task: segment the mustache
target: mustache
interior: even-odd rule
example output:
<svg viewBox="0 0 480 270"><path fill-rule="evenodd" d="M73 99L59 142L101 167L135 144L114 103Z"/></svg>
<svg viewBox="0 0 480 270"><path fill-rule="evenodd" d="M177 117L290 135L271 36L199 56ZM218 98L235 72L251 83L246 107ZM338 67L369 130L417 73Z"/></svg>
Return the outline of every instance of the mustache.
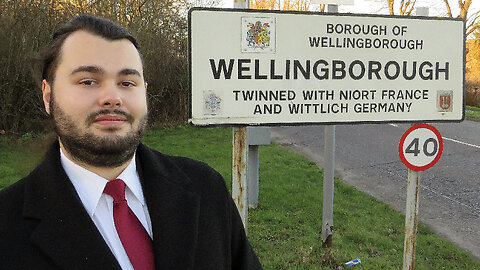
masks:
<svg viewBox="0 0 480 270"><path fill-rule="evenodd" d="M86 119L86 122L87 126L91 125L95 120L98 116L103 115L119 115L125 117L128 123L133 123L134 119L134 117L130 114L122 110L118 109L103 109L96 112L93 112L88 115Z"/></svg>

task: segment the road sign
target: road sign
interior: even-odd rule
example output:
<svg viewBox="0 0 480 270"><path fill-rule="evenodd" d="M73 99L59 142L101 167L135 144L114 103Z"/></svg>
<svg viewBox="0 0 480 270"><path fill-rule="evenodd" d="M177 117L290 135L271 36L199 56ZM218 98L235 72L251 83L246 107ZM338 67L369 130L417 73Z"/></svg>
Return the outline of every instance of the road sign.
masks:
<svg viewBox="0 0 480 270"><path fill-rule="evenodd" d="M443 151L443 141L440 133L435 127L425 124L417 124L408 129L403 135L399 144L399 154L402 161L409 169L416 171L423 171L435 165L440 158Z"/></svg>
<svg viewBox="0 0 480 270"><path fill-rule="evenodd" d="M464 116L464 41L464 23L463 19L387 16L227 9L195 8L189 11L189 42L191 93L190 122L195 125L261 125L339 123L412 122L441 121L462 121Z"/></svg>

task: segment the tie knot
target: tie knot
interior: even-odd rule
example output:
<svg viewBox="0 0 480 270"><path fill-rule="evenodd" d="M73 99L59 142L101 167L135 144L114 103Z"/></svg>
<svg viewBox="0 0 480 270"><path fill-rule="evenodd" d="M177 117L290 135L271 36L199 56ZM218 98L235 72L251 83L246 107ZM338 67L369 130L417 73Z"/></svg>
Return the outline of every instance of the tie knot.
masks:
<svg viewBox="0 0 480 270"><path fill-rule="evenodd" d="M125 187L126 185L123 180L119 179L115 179L108 182L105 187L104 192L105 193L113 197L114 201L114 202L123 201L125 200Z"/></svg>

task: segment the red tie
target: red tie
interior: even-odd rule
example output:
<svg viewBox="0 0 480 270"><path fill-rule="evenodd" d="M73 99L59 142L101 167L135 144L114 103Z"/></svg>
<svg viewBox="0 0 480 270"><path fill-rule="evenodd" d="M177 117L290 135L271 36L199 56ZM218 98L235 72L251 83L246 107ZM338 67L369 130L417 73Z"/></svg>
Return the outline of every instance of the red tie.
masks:
<svg viewBox="0 0 480 270"><path fill-rule="evenodd" d="M108 182L104 190L105 193L113 197L113 213L115 226L120 239L127 254L135 270L154 270L154 259L152 241L150 237L141 223L129 207L125 198L125 184L121 179L117 179Z"/></svg>

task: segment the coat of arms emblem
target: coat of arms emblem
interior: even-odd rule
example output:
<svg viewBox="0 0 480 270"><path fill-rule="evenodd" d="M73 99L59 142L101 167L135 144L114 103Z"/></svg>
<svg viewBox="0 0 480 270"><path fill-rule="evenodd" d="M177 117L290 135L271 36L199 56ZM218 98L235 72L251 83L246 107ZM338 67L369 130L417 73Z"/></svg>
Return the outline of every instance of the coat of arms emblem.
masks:
<svg viewBox="0 0 480 270"><path fill-rule="evenodd" d="M264 48L270 46L270 30L269 32L270 25L267 23L262 24L260 21L256 21L255 24L251 23L248 24L249 29L250 28L247 32L247 42L248 42L247 46L252 47Z"/></svg>
<svg viewBox="0 0 480 270"><path fill-rule="evenodd" d="M204 114L207 115L216 115L220 112L221 108L221 98L216 95L213 91L204 91L204 102L205 100L204 107Z"/></svg>
<svg viewBox="0 0 480 270"><path fill-rule="evenodd" d="M270 53L275 52L275 20L272 18L242 18L242 52L266 52Z"/></svg>
<svg viewBox="0 0 480 270"><path fill-rule="evenodd" d="M453 91L450 91L442 90L437 92L437 108L439 112L451 112L453 108L452 104L453 98Z"/></svg>

